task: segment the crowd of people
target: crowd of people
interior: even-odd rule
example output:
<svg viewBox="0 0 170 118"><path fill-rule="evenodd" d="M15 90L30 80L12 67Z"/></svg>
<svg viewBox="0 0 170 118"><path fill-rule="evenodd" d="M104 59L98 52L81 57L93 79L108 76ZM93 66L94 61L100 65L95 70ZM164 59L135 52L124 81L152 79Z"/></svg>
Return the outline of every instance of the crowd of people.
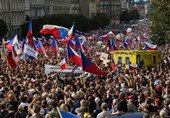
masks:
<svg viewBox="0 0 170 118"><path fill-rule="evenodd" d="M158 116L163 118L170 116L170 45L167 44L159 49L162 53L163 57L162 62L155 67L146 67L142 69L132 71L127 69L122 66L118 66L113 71L110 62L105 66L95 53L96 52L103 52L108 53L107 49L100 46L96 46L96 41L88 45L92 45L94 49L91 53L91 58L104 72L107 76L100 76L88 73L84 73L80 76L75 77L73 76L60 77L59 73L54 73L46 75L44 72L44 65L46 64L57 65L60 59L55 58L57 57L45 58L44 56L40 55L37 60L32 59L22 60L19 61L16 70L10 68L8 64L5 60L1 60L0 63L1 68L0 71L0 118L59 118L61 117L58 109L75 114L83 118L108 118L110 115L114 114L140 111L145 112L145 117L156 117ZM107 46L107 43L102 44Z"/></svg>

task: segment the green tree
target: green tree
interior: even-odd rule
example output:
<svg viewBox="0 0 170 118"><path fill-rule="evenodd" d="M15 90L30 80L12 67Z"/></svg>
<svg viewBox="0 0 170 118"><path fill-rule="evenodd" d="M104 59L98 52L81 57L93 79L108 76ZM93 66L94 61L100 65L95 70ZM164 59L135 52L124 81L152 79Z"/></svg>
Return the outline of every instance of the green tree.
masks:
<svg viewBox="0 0 170 118"><path fill-rule="evenodd" d="M109 25L110 21L110 19L106 13L97 13L90 21L90 23L91 29L95 29L107 27L105 26Z"/></svg>
<svg viewBox="0 0 170 118"><path fill-rule="evenodd" d="M120 22L122 23L123 22L128 23L130 21L129 14L128 10L125 10L121 12L120 17Z"/></svg>
<svg viewBox="0 0 170 118"><path fill-rule="evenodd" d="M96 14L92 19L89 19L82 15L77 15L61 14L57 14L46 16L41 17L32 20L33 36L38 37L40 36L39 30L44 26L42 25L49 24L56 25L66 27L69 29L72 25L74 21L75 25L75 29L81 31L85 32L90 30L93 29L103 28L109 24L110 22L110 18L106 15L108 14L98 13L100 14ZM25 37L28 31L28 23L30 21L27 21L27 23L25 23L21 25L22 33L21 32L22 37Z"/></svg>
<svg viewBox="0 0 170 118"><path fill-rule="evenodd" d="M139 11L136 9L134 9L130 11L129 14L129 18L130 22L132 19L134 21L140 19Z"/></svg>
<svg viewBox="0 0 170 118"><path fill-rule="evenodd" d="M0 38L4 37L7 33L7 31L8 31L6 22L4 20L0 19Z"/></svg>
<svg viewBox="0 0 170 118"><path fill-rule="evenodd" d="M139 19L140 18L139 11L137 9L133 9L129 11L130 10L125 9L127 10L122 11L122 13L120 15L120 22L129 23L130 21L134 21Z"/></svg>
<svg viewBox="0 0 170 118"><path fill-rule="evenodd" d="M163 43L161 42L170 41L170 37L168 37L168 35L170 31L170 7L169 0L152 0L152 2L151 6L153 10L152 17L152 24L151 28L152 32L152 40L156 42L161 45Z"/></svg>

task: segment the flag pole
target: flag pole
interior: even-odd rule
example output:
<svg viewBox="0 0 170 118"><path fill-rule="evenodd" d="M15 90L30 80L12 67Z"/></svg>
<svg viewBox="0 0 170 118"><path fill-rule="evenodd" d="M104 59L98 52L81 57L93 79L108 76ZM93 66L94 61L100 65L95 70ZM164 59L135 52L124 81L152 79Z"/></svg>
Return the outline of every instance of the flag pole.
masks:
<svg viewBox="0 0 170 118"><path fill-rule="evenodd" d="M60 111L59 107L57 107L57 110L60 116L60 118L63 118Z"/></svg>

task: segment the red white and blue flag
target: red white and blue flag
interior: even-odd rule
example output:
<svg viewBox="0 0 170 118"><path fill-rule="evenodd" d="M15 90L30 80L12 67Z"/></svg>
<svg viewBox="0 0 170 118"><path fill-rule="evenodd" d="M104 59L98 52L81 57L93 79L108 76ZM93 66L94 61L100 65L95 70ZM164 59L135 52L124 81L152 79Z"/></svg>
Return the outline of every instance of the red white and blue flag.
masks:
<svg viewBox="0 0 170 118"><path fill-rule="evenodd" d="M145 45L144 49L147 50L157 50L157 45L152 44L148 42L144 42L145 44Z"/></svg>
<svg viewBox="0 0 170 118"><path fill-rule="evenodd" d="M8 54L7 57L8 64L9 64L11 68L15 69L17 66L16 58L17 56L16 52L13 47L12 48Z"/></svg>
<svg viewBox="0 0 170 118"><path fill-rule="evenodd" d="M70 60L75 64L79 66L82 66L82 62L81 58L71 47L67 45L68 59Z"/></svg>
<svg viewBox="0 0 170 118"><path fill-rule="evenodd" d="M108 41L109 39L109 37L107 33L106 35L100 36L99 39L101 41Z"/></svg>
<svg viewBox="0 0 170 118"><path fill-rule="evenodd" d="M28 25L28 34L27 32L28 43L31 47L35 47L33 39L32 26L32 19L31 17Z"/></svg>
<svg viewBox="0 0 170 118"><path fill-rule="evenodd" d="M39 53L42 53L46 56L44 57L48 57L48 55L47 55L45 50L39 38L38 41L37 49Z"/></svg>
<svg viewBox="0 0 170 118"><path fill-rule="evenodd" d="M83 51L79 51L81 52L82 66L82 70L84 71L98 75L105 76L105 75L102 71L101 69L100 69L86 57L82 52Z"/></svg>
<svg viewBox="0 0 170 118"><path fill-rule="evenodd" d="M73 34L74 26L74 22L71 28L68 32L68 34L65 38L61 39L62 44L64 44L68 43L68 41L72 38Z"/></svg>
<svg viewBox="0 0 170 118"><path fill-rule="evenodd" d="M17 42L18 44L18 39L17 35L11 40L10 41L6 46L9 51L13 49L12 48Z"/></svg>
<svg viewBox="0 0 170 118"><path fill-rule="evenodd" d="M54 52L54 56L56 56L60 57L60 53L58 45L56 39L54 37L52 44L52 49Z"/></svg>
<svg viewBox="0 0 170 118"><path fill-rule="evenodd" d="M71 39L70 39L67 44L68 45L73 48L75 47L75 41L74 41Z"/></svg>
<svg viewBox="0 0 170 118"><path fill-rule="evenodd" d="M129 70L138 70L138 65L136 64L130 64L129 66Z"/></svg>
<svg viewBox="0 0 170 118"><path fill-rule="evenodd" d="M68 37L68 32L69 30L65 27L54 25L46 25L48 24L44 25L42 29L40 31L41 34L47 35L51 35L55 36L56 39L59 40L63 39L67 37Z"/></svg>

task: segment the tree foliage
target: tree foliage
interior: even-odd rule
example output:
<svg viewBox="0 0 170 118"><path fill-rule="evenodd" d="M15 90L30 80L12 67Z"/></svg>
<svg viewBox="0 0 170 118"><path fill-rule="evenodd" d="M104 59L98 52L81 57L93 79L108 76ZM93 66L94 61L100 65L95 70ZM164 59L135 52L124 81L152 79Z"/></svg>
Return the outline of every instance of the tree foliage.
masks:
<svg viewBox="0 0 170 118"><path fill-rule="evenodd" d="M151 28L152 32L152 40L158 42L158 43L168 41L170 41L170 37L168 37L168 33L170 36L170 7L169 0L152 0L152 5L151 5L153 10L152 17L152 24Z"/></svg>
<svg viewBox="0 0 170 118"><path fill-rule="evenodd" d="M0 38L4 37L7 33L7 31L8 31L6 22L4 20L0 19Z"/></svg>
<svg viewBox="0 0 170 118"><path fill-rule="evenodd" d="M110 23L110 18L106 15L108 14L102 13L97 13L90 21L90 25L92 29L104 28L106 26Z"/></svg>
<svg viewBox="0 0 170 118"><path fill-rule="evenodd" d="M129 23L130 21L134 21L139 19L140 18L139 11L136 9L129 10L125 9L127 10L122 11L120 15L120 21L122 22Z"/></svg>
<svg viewBox="0 0 170 118"><path fill-rule="evenodd" d="M109 18L106 14L100 13L101 14L97 14L91 19L89 19L81 15L77 15L61 14L39 17L40 18L34 19L32 20L33 36L38 37L40 36L39 32L43 25L48 24L56 25L66 27L69 29L72 25L74 21L75 25L75 29L80 31L84 31L85 32L93 29L102 28L106 26L110 23L110 19ZM21 25L22 33L22 37L25 37L27 33L28 29L28 22Z"/></svg>

